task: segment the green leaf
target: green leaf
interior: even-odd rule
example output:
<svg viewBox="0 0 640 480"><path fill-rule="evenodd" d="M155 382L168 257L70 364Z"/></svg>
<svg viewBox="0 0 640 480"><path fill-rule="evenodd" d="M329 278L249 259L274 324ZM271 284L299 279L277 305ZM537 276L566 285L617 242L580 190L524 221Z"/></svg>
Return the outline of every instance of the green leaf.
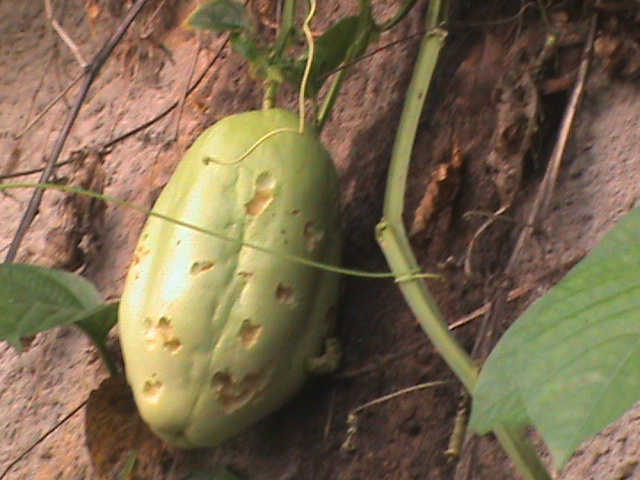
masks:
<svg viewBox="0 0 640 480"><path fill-rule="evenodd" d="M359 16L351 16L340 20L327 29L316 41L315 46L315 54L312 67L310 87L317 92L325 81L325 75L337 68L341 65L353 43L360 32L360 24L361 20Z"/></svg>
<svg viewBox="0 0 640 480"><path fill-rule="evenodd" d="M531 423L524 404L519 388L518 377L519 373L513 364L518 354L518 349L527 341L523 336L520 322L516 321L504 335L491 353L482 370L473 395L473 405L469 427L477 433L484 434L492 430L495 426L504 425L515 427L527 426Z"/></svg>
<svg viewBox="0 0 640 480"><path fill-rule="evenodd" d="M261 78L266 78L281 83L284 79L280 70L275 61L269 57L269 54L260 47L252 36L244 33L233 33L230 38L233 46L235 50L246 58L249 62L251 67L251 71L253 75Z"/></svg>
<svg viewBox="0 0 640 480"><path fill-rule="evenodd" d="M640 209L636 209L623 218L598 246L553 289L523 314L503 337L483 368L474 396L471 428L481 433L499 424L507 425L528 419L542 433L558 468L563 467L580 445L587 439L617 419L640 398Z"/></svg>
<svg viewBox="0 0 640 480"><path fill-rule="evenodd" d="M187 18L186 23L187 27L194 29L198 29L211 30L219 32L234 31L250 31L253 29L250 14L244 4L233 0L215 0L203 4L199 7Z"/></svg>
<svg viewBox="0 0 640 480"><path fill-rule="evenodd" d="M361 16L350 16L340 20L327 29L315 42L315 49L312 67L310 74L307 92L308 96L315 96L325 82L328 74L339 67L344 61L351 47L360 33L361 21ZM285 66L286 70L285 75L288 80L295 84L300 84L308 56L308 52L304 52L297 61L291 62Z"/></svg>
<svg viewBox="0 0 640 480"><path fill-rule="evenodd" d="M20 339L56 326L74 322L82 318L82 314L102 305L102 299L93 285L86 280L72 273L23 264L0 264L0 340L6 340L17 349L21 349Z"/></svg>

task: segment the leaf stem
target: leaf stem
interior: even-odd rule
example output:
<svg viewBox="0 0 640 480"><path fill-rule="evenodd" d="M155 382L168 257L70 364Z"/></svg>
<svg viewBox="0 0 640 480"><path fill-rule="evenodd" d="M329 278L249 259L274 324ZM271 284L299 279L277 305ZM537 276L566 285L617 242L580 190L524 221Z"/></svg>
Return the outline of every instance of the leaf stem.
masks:
<svg viewBox="0 0 640 480"><path fill-rule="evenodd" d="M271 109L275 107L276 103L278 88L277 83L272 80L265 80L265 92L263 98L262 110L266 110Z"/></svg>
<svg viewBox="0 0 640 480"><path fill-rule="evenodd" d="M94 339L88 334L92 341L111 376L116 377L120 375L119 371L112 359L108 351L104 342L99 342Z"/></svg>
<svg viewBox="0 0 640 480"><path fill-rule="evenodd" d="M283 8L283 15L281 24L274 46L272 50L273 54L273 58L277 59L281 58L295 30L294 25L295 16L296 0L285 0Z"/></svg>

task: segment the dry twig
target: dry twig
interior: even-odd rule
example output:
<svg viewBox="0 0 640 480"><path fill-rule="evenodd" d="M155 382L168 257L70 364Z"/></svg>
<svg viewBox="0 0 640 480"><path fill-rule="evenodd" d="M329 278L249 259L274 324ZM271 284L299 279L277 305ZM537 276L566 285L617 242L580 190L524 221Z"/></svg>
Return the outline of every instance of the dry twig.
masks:
<svg viewBox="0 0 640 480"><path fill-rule="evenodd" d="M130 9L114 34L102 47L85 69L85 78L73 108L55 143L54 147L38 183L47 183L52 175L56 163L92 84L106 61L115 47L122 38L133 21L140 12L148 0L138 0ZM10 263L14 261L21 243L26 233L37 213L44 193L44 189L36 189L11 243L5 262Z"/></svg>
<svg viewBox="0 0 640 480"><path fill-rule="evenodd" d="M51 4L51 0L44 0L46 16L52 27L67 46L83 70L87 68L87 64L75 43L58 22L53 15L53 10Z"/></svg>
<svg viewBox="0 0 640 480"><path fill-rule="evenodd" d="M595 36L597 21L597 14L592 14L589 33L580 65L577 79L562 121L557 142L554 147L551 157L528 218L515 246L506 269L505 273L510 274L515 268L518 262L524 246L533 232L540 229L542 221L550 203L557 180L561 163L574 122L577 110L583 95L592 50Z"/></svg>
<svg viewBox="0 0 640 480"><path fill-rule="evenodd" d="M39 445L62 425L81 410L86 405L88 400L85 400L76 407L42 435L28 447L15 459L7 466L0 476L0 480L4 479L11 469Z"/></svg>

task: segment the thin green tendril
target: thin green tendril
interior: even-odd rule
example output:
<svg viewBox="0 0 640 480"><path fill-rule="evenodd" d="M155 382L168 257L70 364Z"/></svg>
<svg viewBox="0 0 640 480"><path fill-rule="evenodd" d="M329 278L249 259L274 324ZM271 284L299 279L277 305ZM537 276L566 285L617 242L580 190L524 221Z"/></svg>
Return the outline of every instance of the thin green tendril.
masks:
<svg viewBox="0 0 640 480"><path fill-rule="evenodd" d="M315 45L312 32L310 27L310 23L315 15L316 11L316 0L309 0L310 8L302 28L308 44L308 56L303 75L298 99L299 103L299 133L303 135L305 126L305 98L315 52Z"/></svg>
<svg viewBox="0 0 640 480"><path fill-rule="evenodd" d="M9 189L26 188L52 189L69 193L82 195L98 199L138 211L200 233L252 249L269 254L277 258L330 272L349 276L372 279L394 279L399 278L403 281L421 278L438 278L439 276L434 274L410 272L396 276L389 272L369 272L338 267L311 260L295 255L275 251L269 248L256 244L242 241L241 239L230 237L221 233L209 230L194 224L188 223L154 211L134 203L111 196L76 187L55 184L21 183L0 184L0 191Z"/></svg>
<svg viewBox="0 0 640 480"><path fill-rule="evenodd" d="M212 157L207 157L206 162L207 164L211 163L219 165L228 166L232 166L236 165L240 163L254 151L264 142L269 138L283 133L291 133L298 134L299 132L298 130L289 128L279 128L271 131L261 137L253 144L241 155L235 159L231 161L227 162L222 161Z"/></svg>

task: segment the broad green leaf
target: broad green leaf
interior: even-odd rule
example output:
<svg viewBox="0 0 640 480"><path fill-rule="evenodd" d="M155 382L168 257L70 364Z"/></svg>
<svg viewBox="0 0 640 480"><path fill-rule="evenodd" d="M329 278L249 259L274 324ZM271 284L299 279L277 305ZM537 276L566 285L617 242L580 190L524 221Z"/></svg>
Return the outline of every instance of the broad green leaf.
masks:
<svg viewBox="0 0 640 480"><path fill-rule="evenodd" d="M518 377L519 373L515 366L515 362L520 346L527 341L523 338L521 324L517 321L504 335L491 353L482 370L473 395L473 406L469 423L469 428L480 434L488 433L497 425L506 425L514 427L522 427L531 423L523 402L519 388Z"/></svg>
<svg viewBox="0 0 640 480"><path fill-rule="evenodd" d="M311 73L310 84L311 91L318 92L325 80L325 75L337 68L341 65L359 33L360 19L358 16L351 16L340 20L334 24L323 34L316 40L315 51Z"/></svg>
<svg viewBox="0 0 640 480"><path fill-rule="evenodd" d="M187 18L186 25L192 29L198 29L213 30L218 32L233 31L248 31L252 30L252 25L251 18L247 9L244 4L234 0L216 0L202 4Z"/></svg>
<svg viewBox="0 0 640 480"><path fill-rule="evenodd" d="M640 208L626 215L597 247L556 286L522 315L502 339L483 368L475 394L471 428L482 432L498 424L509 424L515 419L527 418L542 433L558 468L562 467L584 441L618 418L640 399ZM513 402L504 400L518 398L520 414L514 415Z"/></svg>
<svg viewBox="0 0 640 480"><path fill-rule="evenodd" d="M84 313L102 305L102 299L93 285L86 280L72 273L23 264L0 264L0 340L5 340L19 350L21 348L20 339L59 325L71 323L80 319Z"/></svg>

